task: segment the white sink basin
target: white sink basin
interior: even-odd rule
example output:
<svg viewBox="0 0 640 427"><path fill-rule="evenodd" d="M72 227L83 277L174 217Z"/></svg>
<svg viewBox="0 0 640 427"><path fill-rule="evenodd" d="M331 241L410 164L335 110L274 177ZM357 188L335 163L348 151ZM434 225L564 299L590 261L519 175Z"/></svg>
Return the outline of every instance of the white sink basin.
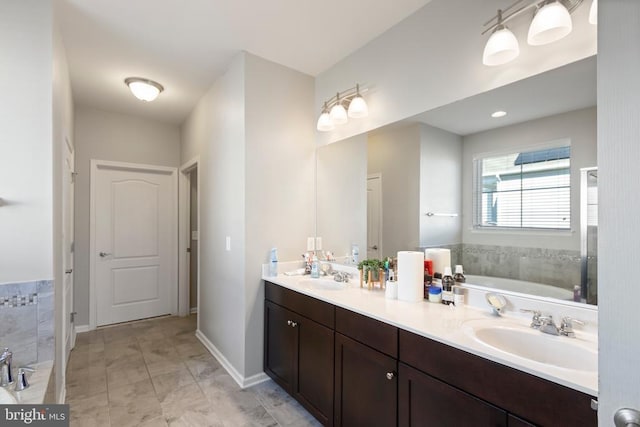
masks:
<svg viewBox="0 0 640 427"><path fill-rule="evenodd" d="M11 392L3 388L0 388L0 405L12 404L16 404L18 402L17 401Z"/></svg>
<svg viewBox="0 0 640 427"><path fill-rule="evenodd" d="M300 285L310 287L314 289L325 290L343 290L347 288L347 284L343 282L337 282L332 279L306 279L299 281Z"/></svg>
<svg viewBox="0 0 640 427"><path fill-rule="evenodd" d="M477 341L485 345L509 354L532 361L565 369L577 371L597 372L598 359L597 344L591 340L549 335L523 325L503 319L491 319L493 320L471 321L464 326L465 331Z"/></svg>

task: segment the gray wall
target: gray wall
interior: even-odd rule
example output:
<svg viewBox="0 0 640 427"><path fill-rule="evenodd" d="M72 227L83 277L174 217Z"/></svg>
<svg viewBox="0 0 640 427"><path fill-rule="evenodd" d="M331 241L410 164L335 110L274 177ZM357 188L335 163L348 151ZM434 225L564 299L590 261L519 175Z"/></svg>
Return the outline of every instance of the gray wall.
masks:
<svg viewBox="0 0 640 427"><path fill-rule="evenodd" d="M189 116L182 128L182 162L200 155L201 231L200 312L200 330L241 376L248 378L262 373L263 297L260 264L267 262L270 247L278 247L280 260L297 260L305 247L306 237L314 234L314 200L313 81L311 77L243 52L236 57L224 76L218 79ZM231 251L225 251L225 236L231 236Z"/></svg>
<svg viewBox="0 0 640 427"><path fill-rule="evenodd" d="M599 289L599 426L613 426L613 413L621 407L640 409L640 370L637 356L640 351L640 313L638 306L640 291L636 280L629 280L629 268L633 270L640 252L640 181L637 176L638 160L640 156L640 27L640 3L636 0L600 0L599 7L598 107L599 219L599 239L598 243L599 261L598 275Z"/></svg>
<svg viewBox="0 0 640 427"><path fill-rule="evenodd" d="M75 308L77 312L76 325L89 325L89 242L90 232L89 228L90 214L90 160L95 159L177 167L180 165L180 136L178 127L147 119L100 110L85 106L75 106L75 120L76 172L78 173L75 186L75 245L74 294Z"/></svg>
<svg viewBox="0 0 640 427"><path fill-rule="evenodd" d="M460 136L444 130L423 124L420 127L421 148L420 157L420 206L418 219L420 223L420 246L440 246L461 243L461 188L462 165L460 160L462 156L462 140ZM457 217L424 216L428 212L450 214L458 214Z"/></svg>
<svg viewBox="0 0 640 427"><path fill-rule="evenodd" d="M474 244L574 250L580 250L579 208L580 168L597 165L597 144L596 125L597 115L596 108L592 107L517 124L470 135L463 137L462 185L463 239L464 244ZM571 231L552 232L517 232L474 230L472 222L473 157L481 153L502 152L506 150L515 150L563 138L571 139Z"/></svg>
<svg viewBox="0 0 640 427"><path fill-rule="evenodd" d="M53 54L52 31L52 3L35 0L19 1L4 1L0 3L0 51L2 55L0 86L3 101L0 106L0 196L0 283L53 279L53 199L52 195L53 157L52 132L52 60Z"/></svg>
<svg viewBox="0 0 640 427"><path fill-rule="evenodd" d="M342 257L351 253L351 244L357 244L360 252L360 259L366 259L367 237L366 233L367 215L367 196L366 191L367 169L367 135L364 134L336 143L317 148L317 236L322 237L324 249L333 252L336 257ZM302 251L307 248L304 244Z"/></svg>

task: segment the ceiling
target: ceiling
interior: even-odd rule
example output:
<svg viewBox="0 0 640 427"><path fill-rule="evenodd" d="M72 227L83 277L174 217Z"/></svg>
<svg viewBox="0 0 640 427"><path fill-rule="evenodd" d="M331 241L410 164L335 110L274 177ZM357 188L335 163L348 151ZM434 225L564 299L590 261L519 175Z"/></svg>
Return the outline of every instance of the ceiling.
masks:
<svg viewBox="0 0 640 427"><path fill-rule="evenodd" d="M321 1L299 0L187 0L61 0L56 3L56 16L66 50L75 104L141 116L176 124L181 124L200 98L217 78L222 75L234 56L244 51L314 76L327 69L423 6L431 0L325 0ZM140 102L130 94L123 81L128 76L144 77L160 82L166 89L154 103Z"/></svg>
<svg viewBox="0 0 640 427"><path fill-rule="evenodd" d="M504 86L431 110L406 120L406 122L422 122L462 136L575 110L595 106L597 102L596 91L596 55ZM508 114L501 118L492 118L491 113L502 110Z"/></svg>

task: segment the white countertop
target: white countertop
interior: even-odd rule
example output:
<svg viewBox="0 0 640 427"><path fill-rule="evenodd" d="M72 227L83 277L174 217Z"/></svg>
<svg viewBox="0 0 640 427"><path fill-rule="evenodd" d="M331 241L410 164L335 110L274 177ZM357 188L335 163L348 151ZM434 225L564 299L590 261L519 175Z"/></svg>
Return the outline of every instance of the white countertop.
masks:
<svg viewBox="0 0 640 427"><path fill-rule="evenodd" d="M477 308L467 305L460 307L447 306L424 301L412 303L384 298L384 290L360 288L356 277L344 290L328 290L315 288L301 282L310 280L310 276L286 276L280 273L276 278L263 275L263 279L287 288L326 302L384 322L405 330L516 369L520 370L593 396L597 396L598 377L597 372L568 369L534 361L505 352L490 346L474 338L464 326L471 321L483 320L491 322L514 322L527 327L531 318L521 315L508 315L498 317L492 314L489 308ZM549 339L566 340L573 340L593 351L597 351L597 334L576 330L576 338L558 337L549 336ZM575 360L576 369L580 366L580 360Z"/></svg>

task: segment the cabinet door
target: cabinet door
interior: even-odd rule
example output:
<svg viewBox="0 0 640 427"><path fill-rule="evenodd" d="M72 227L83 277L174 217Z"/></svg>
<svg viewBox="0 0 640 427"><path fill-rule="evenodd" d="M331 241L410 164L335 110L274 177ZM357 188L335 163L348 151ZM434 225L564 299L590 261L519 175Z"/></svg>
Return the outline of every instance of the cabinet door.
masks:
<svg viewBox="0 0 640 427"><path fill-rule="evenodd" d="M397 425L397 360L342 335L336 332L335 337L335 425L348 427L353 426L364 426L371 427L376 426L387 427Z"/></svg>
<svg viewBox="0 0 640 427"><path fill-rule="evenodd" d="M333 425L333 392L334 370L334 331L313 321L303 317L296 317L295 329L297 333L297 352L296 365L294 369L295 379L293 392L295 398L299 401L324 425Z"/></svg>
<svg viewBox="0 0 640 427"><path fill-rule="evenodd" d="M508 417L508 427L535 427L535 425L528 422L522 419L511 414L509 414Z"/></svg>
<svg viewBox="0 0 640 427"><path fill-rule="evenodd" d="M277 305L267 301L265 304L264 345L264 370L271 378L288 392L291 393L294 379L293 367L294 367L295 338L297 333L290 323L294 317L293 313Z"/></svg>
<svg viewBox="0 0 640 427"><path fill-rule="evenodd" d="M399 427L418 426L451 427L475 426L492 427L507 427L507 416L506 412L419 371L400 363L398 383L399 421Z"/></svg>

